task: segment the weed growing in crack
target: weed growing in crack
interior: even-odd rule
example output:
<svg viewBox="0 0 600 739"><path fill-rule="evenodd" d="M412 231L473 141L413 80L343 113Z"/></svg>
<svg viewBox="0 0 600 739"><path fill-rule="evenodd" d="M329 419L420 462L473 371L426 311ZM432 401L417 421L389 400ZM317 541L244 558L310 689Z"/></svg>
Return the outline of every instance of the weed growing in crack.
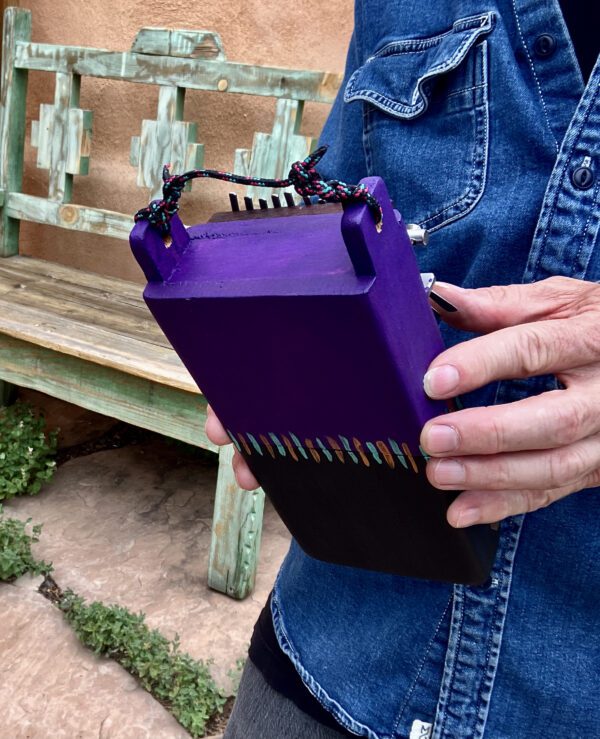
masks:
<svg viewBox="0 0 600 739"><path fill-rule="evenodd" d="M36 575L49 573L52 569L52 565L34 558L31 549L31 545L39 540L39 535L41 531L41 525L35 525L31 527L31 534L28 530L31 519L24 521L12 518L6 518L0 504L0 581L9 582L28 572Z"/></svg>
<svg viewBox="0 0 600 739"><path fill-rule="evenodd" d="M207 663L193 658L179 649L179 638L170 641L156 630L146 626L144 613L134 614L124 607L94 602L87 604L83 598L68 590L62 592L51 577L47 577L39 590L60 608L83 644L96 653L114 659L139 681L142 687L152 694L194 738L205 736L208 722L222 711L226 698L213 680Z"/></svg>

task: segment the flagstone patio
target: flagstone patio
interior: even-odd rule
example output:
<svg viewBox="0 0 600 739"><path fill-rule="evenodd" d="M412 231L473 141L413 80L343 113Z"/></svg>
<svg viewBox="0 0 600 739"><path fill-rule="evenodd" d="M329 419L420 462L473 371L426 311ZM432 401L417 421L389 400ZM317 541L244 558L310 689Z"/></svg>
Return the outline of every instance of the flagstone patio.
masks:
<svg viewBox="0 0 600 739"><path fill-rule="evenodd" d="M267 504L257 586L253 595L240 603L207 588L206 577L217 457L193 455L164 439L155 436L135 445L101 451L66 461L38 496L10 500L5 507L8 515L44 524L35 555L54 564L54 578L62 589L70 588L87 599L119 604L147 615L147 624L171 638L179 633L182 649L198 659L214 659L213 675L219 685L230 689L229 670L244 656L255 619L267 597L290 537L272 508ZM24 576L12 584L0 584L0 739L139 739L179 739L188 736L178 723L116 663L93 655L80 644L58 610L36 590L43 578ZM44 406L50 423L61 423L63 443L78 443L110 428L110 422L64 404L34 396Z"/></svg>

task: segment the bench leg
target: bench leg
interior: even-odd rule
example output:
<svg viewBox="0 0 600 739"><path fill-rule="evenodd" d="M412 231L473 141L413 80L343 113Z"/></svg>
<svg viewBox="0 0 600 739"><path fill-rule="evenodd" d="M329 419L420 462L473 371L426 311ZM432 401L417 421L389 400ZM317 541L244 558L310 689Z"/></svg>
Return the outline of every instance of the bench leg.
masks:
<svg viewBox="0 0 600 739"><path fill-rule="evenodd" d="M6 381L0 380L0 407L11 405L16 400L17 392L17 386L14 385Z"/></svg>
<svg viewBox="0 0 600 739"><path fill-rule="evenodd" d="M264 500L263 490L245 491L238 487L231 466L231 461L233 454L233 444L221 448L219 454L219 465L213 521L208 580L209 587L241 600L251 593L254 587L261 536Z"/></svg>

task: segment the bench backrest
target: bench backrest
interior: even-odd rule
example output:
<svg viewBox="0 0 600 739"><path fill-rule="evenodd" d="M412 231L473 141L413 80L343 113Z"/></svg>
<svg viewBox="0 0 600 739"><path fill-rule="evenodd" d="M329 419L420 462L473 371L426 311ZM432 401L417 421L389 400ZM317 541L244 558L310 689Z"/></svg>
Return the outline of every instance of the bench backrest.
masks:
<svg viewBox="0 0 600 739"><path fill-rule="evenodd" d="M252 149L236 149L231 168L235 172L272 178L285 176L291 162L304 157L313 146L313 138L299 134L304 102L332 103L341 81L339 74L249 65L227 61L219 35L210 31L141 28L129 52L116 52L93 48L31 43L31 11L12 7L5 11L3 35L0 140L0 257L18 253L19 223L24 220L126 240L132 225L132 215L72 203L73 175L87 175L92 147L92 111L79 108L79 94L82 75L159 86L157 119L141 121L141 134L132 138L130 162L137 170L137 185L150 190L148 199L160 196L162 164L171 163L174 173L203 166L204 146L197 142L196 124L184 120L185 92L189 89L266 96L278 99L271 133L255 133ZM47 71L55 74L54 104L41 104L39 118L31 127L31 144L37 148L37 166L49 170L48 197L31 196L22 192L28 70Z"/></svg>

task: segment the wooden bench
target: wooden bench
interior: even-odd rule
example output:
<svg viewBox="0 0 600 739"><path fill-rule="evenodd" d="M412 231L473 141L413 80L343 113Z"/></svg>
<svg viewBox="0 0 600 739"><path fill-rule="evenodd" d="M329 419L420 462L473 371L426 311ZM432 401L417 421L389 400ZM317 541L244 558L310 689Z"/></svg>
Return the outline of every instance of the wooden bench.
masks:
<svg viewBox="0 0 600 739"><path fill-rule="evenodd" d="M204 148L196 142L196 124L184 121L184 97L187 89L275 97L277 101L272 133L255 133L252 150L236 149L232 170L269 177L285 176L290 162L305 156L313 144L312 138L298 134L305 100L330 104L340 83L339 76L319 72L251 66L227 61L218 35L205 31L141 29L128 53L31 42L31 12L9 7L4 16L0 149L0 400L7 403L15 386L27 387L220 454L208 579L210 587L237 598L244 598L253 588L261 534L263 491L248 493L238 490L230 468L231 448L219 450L204 435L206 402L145 308L139 284L106 277L19 254L19 225L24 221L126 240L132 225L132 215L72 203L72 178L87 174L92 146L92 111L78 108L81 77L88 76L159 86L157 120L141 122L141 136L133 138L131 152L132 176L140 187L139 207L160 193L162 164L170 161L175 172L202 166ZM47 198L22 193L26 123L25 119L28 70L51 72L55 77L54 104L41 104L39 120L31 126L31 143L37 147L37 166L49 170ZM46 244L60 237L61 232L51 228L44 229Z"/></svg>

